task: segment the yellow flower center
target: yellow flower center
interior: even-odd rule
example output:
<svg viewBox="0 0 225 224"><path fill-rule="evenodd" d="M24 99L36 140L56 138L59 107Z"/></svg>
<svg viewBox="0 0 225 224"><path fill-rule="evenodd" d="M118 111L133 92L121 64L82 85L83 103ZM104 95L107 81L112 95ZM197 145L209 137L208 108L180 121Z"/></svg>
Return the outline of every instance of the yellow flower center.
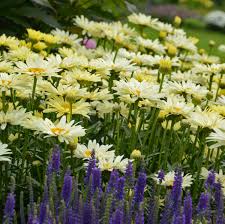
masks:
<svg viewBox="0 0 225 224"><path fill-rule="evenodd" d="M91 156L92 151L90 149L86 149L88 150L85 150L84 155L86 158L90 158Z"/></svg>
<svg viewBox="0 0 225 224"><path fill-rule="evenodd" d="M44 73L46 70L42 68L28 68L28 72L35 73L35 74Z"/></svg>
<svg viewBox="0 0 225 224"><path fill-rule="evenodd" d="M110 163L108 162L104 163L103 166L104 170L110 170L112 168Z"/></svg>
<svg viewBox="0 0 225 224"><path fill-rule="evenodd" d="M178 113L181 112L181 108L179 107L174 107L174 111Z"/></svg>
<svg viewBox="0 0 225 224"><path fill-rule="evenodd" d="M65 129L64 128L54 127L56 128L51 128L51 132L56 135L58 135L63 134L61 133L65 131Z"/></svg>
<svg viewBox="0 0 225 224"><path fill-rule="evenodd" d="M136 88L135 93L137 96L140 96L141 92L138 88L137 90Z"/></svg>
<svg viewBox="0 0 225 224"><path fill-rule="evenodd" d="M1 80L2 85L5 86L9 85L13 82L10 80Z"/></svg>

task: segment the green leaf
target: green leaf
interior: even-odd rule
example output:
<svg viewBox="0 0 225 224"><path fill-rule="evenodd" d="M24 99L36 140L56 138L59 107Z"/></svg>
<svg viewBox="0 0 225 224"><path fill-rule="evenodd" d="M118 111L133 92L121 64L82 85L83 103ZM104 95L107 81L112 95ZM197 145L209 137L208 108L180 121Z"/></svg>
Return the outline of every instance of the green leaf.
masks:
<svg viewBox="0 0 225 224"><path fill-rule="evenodd" d="M49 2L48 0L30 0L33 2L37 4L51 9L55 11L55 10Z"/></svg>
<svg viewBox="0 0 225 224"><path fill-rule="evenodd" d="M34 7L25 6L18 9L12 9L11 11L16 14L14 15L19 15L25 17L38 19L45 23L46 24L52 27L62 28L61 27L61 26L58 22L56 18L51 15L48 14L44 11L38 8Z"/></svg>
<svg viewBox="0 0 225 224"><path fill-rule="evenodd" d="M17 1L13 0L1 0L0 3L0 9L7 9L7 10L11 8L14 8L19 5L25 4L26 0L15 0Z"/></svg>

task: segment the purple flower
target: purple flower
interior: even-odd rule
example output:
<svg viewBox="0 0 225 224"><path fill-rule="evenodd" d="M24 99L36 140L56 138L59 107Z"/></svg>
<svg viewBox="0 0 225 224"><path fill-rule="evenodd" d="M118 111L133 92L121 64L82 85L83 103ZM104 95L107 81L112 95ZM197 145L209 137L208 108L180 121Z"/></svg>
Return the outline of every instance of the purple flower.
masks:
<svg viewBox="0 0 225 224"><path fill-rule="evenodd" d="M209 205L209 197L208 193L201 193L197 207L197 214L201 215L205 215L207 212Z"/></svg>
<svg viewBox="0 0 225 224"><path fill-rule="evenodd" d="M129 161L127 166L126 168L125 175L126 183L127 187L132 188L134 180L133 179L133 166L131 161Z"/></svg>
<svg viewBox="0 0 225 224"><path fill-rule="evenodd" d="M89 184L89 180L92 172L92 169L96 167L96 161L94 157L93 157L89 160L86 172L86 177L85 175L84 181L85 185L88 185Z"/></svg>
<svg viewBox="0 0 225 224"><path fill-rule="evenodd" d="M205 188L212 188L214 183L215 183L215 175L214 171L210 171L207 178L205 182Z"/></svg>
<svg viewBox="0 0 225 224"><path fill-rule="evenodd" d="M147 217L147 222L148 224L152 224L156 223L157 215L157 205L158 201L154 195L155 195L155 190L153 186L152 189L153 187L153 191L151 193L148 204Z"/></svg>
<svg viewBox="0 0 225 224"><path fill-rule="evenodd" d="M124 223L123 220L123 215L124 217L123 211L119 208L117 208L112 217L112 219L111 224L123 224Z"/></svg>
<svg viewBox="0 0 225 224"><path fill-rule="evenodd" d="M83 224L88 224L92 223L92 212L90 203L87 201L84 203L83 212Z"/></svg>
<svg viewBox="0 0 225 224"><path fill-rule="evenodd" d="M111 192L117 188L117 187L119 175L117 170L113 170L111 173L109 182L108 183L107 190L106 188L106 193L113 193Z"/></svg>
<svg viewBox="0 0 225 224"><path fill-rule="evenodd" d="M93 39L89 39L85 38L83 41L83 45L88 49L95 49L97 44L96 45L96 41Z"/></svg>
<svg viewBox="0 0 225 224"><path fill-rule="evenodd" d="M224 208L224 200L222 191L222 187L220 183L214 183L215 195L216 211L216 224L223 224L225 223L224 216L224 212L223 214Z"/></svg>
<svg viewBox="0 0 225 224"><path fill-rule="evenodd" d="M72 176L70 175L70 171L68 170L65 175L64 177L64 181L62 191L62 198L63 198L66 205L68 207L70 200L70 199L72 192Z"/></svg>
<svg viewBox="0 0 225 224"><path fill-rule="evenodd" d="M144 214L143 210L141 210L137 212L135 218L135 224L144 224Z"/></svg>
<svg viewBox="0 0 225 224"><path fill-rule="evenodd" d="M183 180L181 171L179 170L178 169L175 173L174 182L172 190L172 194L171 194L173 202L173 204L174 214L179 213L179 211L181 204L182 185L182 180Z"/></svg>
<svg viewBox="0 0 225 224"><path fill-rule="evenodd" d="M15 200L15 195L13 193L9 193L7 197L6 204L5 202L4 215L4 219L8 221L8 223L12 223L12 220L14 216Z"/></svg>
<svg viewBox="0 0 225 224"><path fill-rule="evenodd" d="M158 177L156 178L158 178L160 183L164 180L165 174L163 170L160 170L158 173Z"/></svg>
<svg viewBox="0 0 225 224"><path fill-rule="evenodd" d="M92 171L92 194L94 194L97 189L100 191L101 191L101 172L99 168L93 168Z"/></svg>
<svg viewBox="0 0 225 224"><path fill-rule="evenodd" d="M135 205L136 204L139 208L140 203L143 201L144 197L144 191L146 184L146 174L144 172L140 172L138 177L136 185L134 191L133 205Z"/></svg>
<svg viewBox="0 0 225 224"><path fill-rule="evenodd" d="M55 145L53 150L52 157L52 168L54 172L59 173L60 167L60 149L58 145Z"/></svg>
<svg viewBox="0 0 225 224"><path fill-rule="evenodd" d="M123 200L124 196L124 190L125 178L124 177L120 177L118 180L118 184L117 188L116 197L118 200Z"/></svg>
<svg viewBox="0 0 225 224"><path fill-rule="evenodd" d="M186 224L185 221L185 217L182 215L178 215L174 217L173 224Z"/></svg>
<svg viewBox="0 0 225 224"><path fill-rule="evenodd" d="M41 224L45 223L45 222L47 215L47 201L43 201L42 203L41 201L40 207L39 222Z"/></svg>
<svg viewBox="0 0 225 224"><path fill-rule="evenodd" d="M169 224L171 223L171 219L173 212L173 202L171 194L171 191L166 197L164 210L163 210L161 219L160 220L160 224Z"/></svg>
<svg viewBox="0 0 225 224"><path fill-rule="evenodd" d="M183 211L185 219L185 224L191 224L192 222L192 199L190 194L189 194L185 197L184 202L184 206Z"/></svg>
<svg viewBox="0 0 225 224"><path fill-rule="evenodd" d="M27 224L40 224L40 223L36 217L35 218L33 217L29 217L28 220Z"/></svg>

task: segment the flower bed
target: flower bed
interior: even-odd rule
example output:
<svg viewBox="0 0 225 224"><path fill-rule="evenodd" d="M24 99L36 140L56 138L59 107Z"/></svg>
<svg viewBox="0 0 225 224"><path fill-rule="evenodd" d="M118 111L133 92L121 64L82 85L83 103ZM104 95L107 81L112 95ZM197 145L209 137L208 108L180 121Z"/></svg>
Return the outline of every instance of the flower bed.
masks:
<svg viewBox="0 0 225 224"><path fill-rule="evenodd" d="M174 26L161 22L157 19L141 14L132 14L128 18L129 23L114 22L110 23L90 21L82 16L74 18L74 25L80 28L80 32L73 34L60 30L54 30L50 33L44 33L29 28L22 41L14 37L0 36L1 53L0 70L1 106L0 117L1 132L0 155L1 170L0 189L0 205L6 200L3 219L5 223L11 223L13 217L23 223L28 220L32 223L123 223L125 218L128 223L185 223L191 223L192 218L197 221L223 220L223 193L225 186L225 177L222 170L224 155L225 133L224 118L225 114L224 79L225 64L220 63L220 59L196 47L197 39L186 35L179 27L181 20L177 17L174 22ZM136 179L135 184L125 186L126 174L132 168L137 175L132 174L132 178ZM49 155L54 144L59 145L49 163ZM187 213L187 207L192 208L192 200L195 209L193 213ZM112 181L116 184L109 193L106 186L110 186ZM157 33L158 39L151 39L152 30ZM154 211L145 208L154 203ZM30 203L26 200L30 190ZM102 207L106 206L105 210L96 211ZM9 190L10 179L13 186ZM28 205L28 209L19 209ZM79 216L75 222L75 213ZM74 193L79 197L74 200Z"/></svg>

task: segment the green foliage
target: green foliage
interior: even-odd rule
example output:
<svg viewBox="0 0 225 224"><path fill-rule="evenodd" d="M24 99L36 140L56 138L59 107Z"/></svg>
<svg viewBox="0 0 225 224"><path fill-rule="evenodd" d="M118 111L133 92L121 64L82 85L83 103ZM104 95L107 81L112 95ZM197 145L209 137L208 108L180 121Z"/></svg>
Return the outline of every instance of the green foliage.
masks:
<svg viewBox="0 0 225 224"><path fill-rule="evenodd" d="M2 25L1 33L5 33L11 35L19 35L23 32L25 28L30 27L44 31L48 31L52 28L68 28L72 26L72 19L77 15L84 15L87 17L98 20L100 19L109 20L113 20L125 17L132 11L136 10L136 7L130 2L123 0L95 0L91 1L83 0L16 0L18 1L10 0L2 0L0 3L0 21Z"/></svg>

